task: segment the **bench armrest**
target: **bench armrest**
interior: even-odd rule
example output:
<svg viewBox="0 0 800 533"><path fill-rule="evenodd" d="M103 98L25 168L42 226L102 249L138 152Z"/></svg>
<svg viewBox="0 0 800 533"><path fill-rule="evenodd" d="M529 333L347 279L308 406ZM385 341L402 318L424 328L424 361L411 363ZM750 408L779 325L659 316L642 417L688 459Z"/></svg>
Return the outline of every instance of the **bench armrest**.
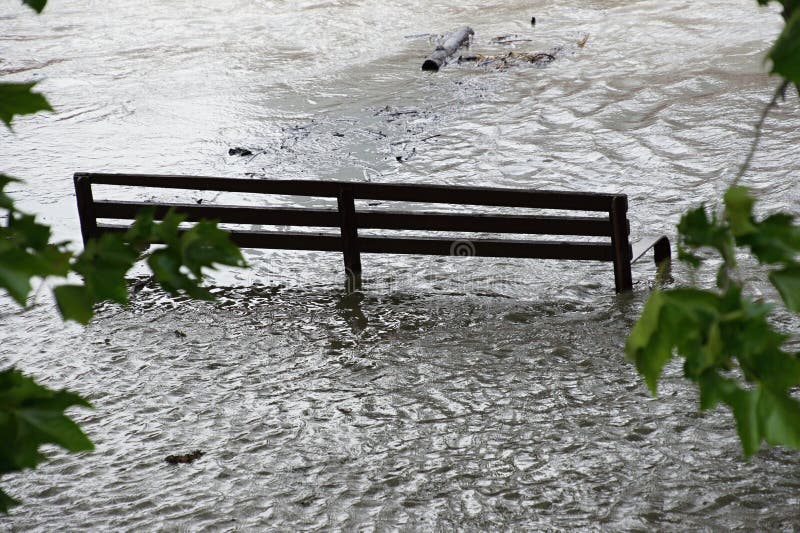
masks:
<svg viewBox="0 0 800 533"><path fill-rule="evenodd" d="M669 239L664 235L656 237L647 237L640 240L632 245L632 256L631 263L635 262L645 255L652 248L654 252L654 262L658 267L662 262L671 260L671 248Z"/></svg>

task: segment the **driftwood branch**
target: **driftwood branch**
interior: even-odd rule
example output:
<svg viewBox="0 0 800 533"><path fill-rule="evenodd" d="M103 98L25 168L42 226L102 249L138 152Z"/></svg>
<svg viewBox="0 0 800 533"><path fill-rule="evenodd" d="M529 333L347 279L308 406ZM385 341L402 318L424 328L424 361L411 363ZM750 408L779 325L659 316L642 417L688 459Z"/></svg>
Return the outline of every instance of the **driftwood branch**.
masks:
<svg viewBox="0 0 800 533"><path fill-rule="evenodd" d="M470 36L474 35L474 31L465 25L451 33L442 45L438 46L434 52L422 63L422 70L429 71L438 71L440 67L444 64L448 57L452 56L457 50L469 40Z"/></svg>
<svg viewBox="0 0 800 533"><path fill-rule="evenodd" d="M504 70L512 66L528 63L541 66L549 63L555 60L557 56L561 51L561 48L555 48L547 52L542 52L532 53L512 51L498 56L481 55L479 54L459 57L459 62L475 62L477 66Z"/></svg>

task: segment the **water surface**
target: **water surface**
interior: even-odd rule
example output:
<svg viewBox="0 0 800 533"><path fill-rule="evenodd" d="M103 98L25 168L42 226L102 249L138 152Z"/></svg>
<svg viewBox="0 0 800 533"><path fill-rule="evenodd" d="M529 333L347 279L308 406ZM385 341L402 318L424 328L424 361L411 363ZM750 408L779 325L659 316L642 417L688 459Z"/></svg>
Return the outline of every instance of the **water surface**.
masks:
<svg viewBox="0 0 800 533"><path fill-rule="evenodd" d="M38 470L4 478L3 488L26 503L0 522L6 530L504 529L706 529L793 530L799 527L800 460L797 453L771 448L744 462L728 412L697 413L695 394L682 382L679 364L668 368L659 399L651 399L622 352L625 338L653 282L652 265L636 265L634 294L615 296L609 265L478 259L366 256L364 294L346 296L341 289L340 257L335 254L248 251L251 270L218 276L215 304L175 300L145 285L128 308L104 306L88 328L61 324L43 290L33 308L21 314L7 298L0 301L3 364L15 364L50 385L81 391L97 408L74 415L98 446L93 454L73 455L48 449L52 459ZM37 79L57 111L16 120L16 135L0 132L3 171L27 179L13 195L55 227L57 238L79 239L71 177L75 171L190 173L244 177L465 184L628 193L633 235L672 233L683 209L718 197L748 150L753 124L774 90L761 59L782 25L779 16L748 1L576 2L489 2L259 1L105 3L52 1L40 18L13 3L0 8L0 79L11 81ZM800 119L794 99L768 119L762 147L747 178L766 208L797 211ZM568 51L549 67L491 70L455 64L432 76L418 68L433 44L419 33L442 33L464 23L475 28L474 53L497 54L508 50L490 38L511 33L531 38L514 49L529 52L563 44ZM163 457L196 449L207 454L192 465L168 466ZM754 266L744 266L755 291L767 292ZM229 147L253 148L256 157L229 157ZM691 275L678 266L675 282L688 283ZM197 193L195 200L220 201L218 196ZM587 32L590 38L582 50L574 44ZM797 330L798 322L779 316L781 323Z"/></svg>

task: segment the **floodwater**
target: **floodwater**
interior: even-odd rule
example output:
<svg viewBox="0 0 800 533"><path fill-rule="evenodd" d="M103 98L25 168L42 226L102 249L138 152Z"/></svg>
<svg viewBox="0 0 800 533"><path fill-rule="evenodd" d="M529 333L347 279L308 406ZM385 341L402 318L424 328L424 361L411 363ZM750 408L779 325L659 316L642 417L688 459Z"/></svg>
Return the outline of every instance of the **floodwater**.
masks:
<svg viewBox="0 0 800 533"><path fill-rule="evenodd" d="M654 280L650 263L636 264L634 294L616 296L609 265L468 258L365 256L365 291L349 296L342 292L341 259L337 254L247 251L251 269L217 276L214 304L170 298L145 284L128 307L102 306L91 326L62 325L43 289L30 309L21 313L7 298L0 300L0 362L16 365L52 387L67 387L86 395L97 409L73 412L98 449L81 456L47 448L51 460L36 470L2 478L2 488L24 502L0 523L7 531L102 530L545 530L800 530L800 453L772 448L744 461L728 412L698 413L696 395L681 377L680 364L669 365L658 399L652 399L623 354L624 340ZM754 124L778 81L767 77L762 59L782 24L777 12L744 0L575 1L429 2L219 0L215 2L52 0L41 17L13 1L0 6L0 81L38 80L57 111L16 119L14 135L0 130L1 169L27 181L11 190L20 203L54 226L57 239L80 240L70 175L77 170L482 185L628 193L633 236L673 232L683 209L718 197L747 153ZM793 96L768 119L761 148L745 181L758 193L764 208L798 212L800 112ZM497 55L509 49L491 38L518 33L517 51L539 51L563 44L565 53L544 69L531 66L499 71L462 63L432 74L419 69L432 44L423 34L445 32L466 23L476 31L472 52ZM194 464L169 466L164 456L198 449L206 453ZM770 294L753 265L744 265L754 291ZM674 282L689 283L693 275L678 265ZM249 147L255 156L228 156L231 147ZM797 320L780 316L782 326L798 330ZM585 48L574 44L588 32Z"/></svg>

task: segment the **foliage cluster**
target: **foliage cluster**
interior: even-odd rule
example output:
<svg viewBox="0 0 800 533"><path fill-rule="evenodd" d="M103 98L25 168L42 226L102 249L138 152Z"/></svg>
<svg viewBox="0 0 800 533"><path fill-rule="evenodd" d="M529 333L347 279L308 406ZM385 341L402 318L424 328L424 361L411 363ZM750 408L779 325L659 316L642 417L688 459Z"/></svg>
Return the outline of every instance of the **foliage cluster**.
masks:
<svg viewBox="0 0 800 533"><path fill-rule="evenodd" d="M51 228L36 221L34 215L17 210L12 200L4 191L4 186L20 181L0 174L0 216L5 211L5 223L0 224L0 285L21 305L26 305L34 279L81 277L82 283L66 282L53 287L53 295L63 318L85 324L92 318L94 304L105 300L125 304L128 300L127 273L141 257L141 252L156 243L164 244L146 258L157 284L171 294L185 293L194 298L211 299L211 294L201 286L204 268L214 268L216 264L244 267L244 261L239 250L213 222L203 221L186 230L179 228L184 216L169 212L161 223L154 222L152 211L141 214L127 232L120 234L104 234L99 240L90 240L79 255L70 250L67 242L51 243ZM12 368L0 373L0 475L36 465L43 457L36 451L39 445L49 443L60 445L70 451L91 450L91 443L71 420L62 413L70 405L89 407L88 403L76 394L65 391L56 392L42 387ZM0 490L0 512L5 512L12 500Z"/></svg>
<svg viewBox="0 0 800 533"><path fill-rule="evenodd" d="M787 335L778 332L769 320L773 306L756 300L745 293L743 283L738 279L736 249L744 248L770 270L768 276L789 310L800 313L800 263L796 260L800 249L800 229L789 214L778 213L757 221L751 212L755 201L743 186L729 188L724 197L724 212L722 216L710 215L703 205L684 214L679 224L679 258L696 268L705 262L696 252L701 249L711 249L721 257L716 289L680 288L653 291L628 339L627 351L654 394L663 367L676 352L684 357L684 375L699 386L701 410L712 408L721 403L728 405L733 411L744 452L749 455L757 451L762 440L800 449L800 403L790 395L791 388L800 385L800 357L783 349Z"/></svg>

